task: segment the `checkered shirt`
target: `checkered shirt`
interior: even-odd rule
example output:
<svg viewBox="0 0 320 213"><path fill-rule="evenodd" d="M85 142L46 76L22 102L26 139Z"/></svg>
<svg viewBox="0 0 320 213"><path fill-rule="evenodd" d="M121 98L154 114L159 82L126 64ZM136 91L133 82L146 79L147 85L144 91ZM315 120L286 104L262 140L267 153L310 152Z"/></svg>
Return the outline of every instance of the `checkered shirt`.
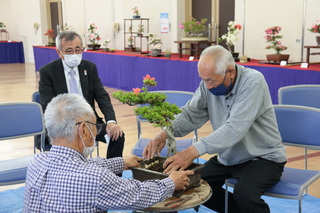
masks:
<svg viewBox="0 0 320 213"><path fill-rule="evenodd" d="M174 190L174 183L169 177L162 180L153 180L141 182L137 180L121 178L114 174L123 172L124 162L122 158L103 159L99 157L86 159L82 154L75 150L67 147L54 145L49 152L37 154L30 164L28 170L26 182L24 201L24 212L105 212L110 209L123 209L142 209L153 205L158 202L160 202L171 196Z"/></svg>

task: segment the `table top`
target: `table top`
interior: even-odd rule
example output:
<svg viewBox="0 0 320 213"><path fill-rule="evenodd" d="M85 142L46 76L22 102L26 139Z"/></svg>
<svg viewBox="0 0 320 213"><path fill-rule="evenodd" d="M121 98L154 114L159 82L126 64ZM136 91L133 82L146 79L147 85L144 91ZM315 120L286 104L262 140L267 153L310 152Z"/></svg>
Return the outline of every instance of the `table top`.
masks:
<svg viewBox="0 0 320 213"><path fill-rule="evenodd" d="M143 210L143 211L150 212L159 212L178 211L182 210L196 207L204 203L211 197L212 193L212 192L211 188L207 182L201 179L200 182L200 187L191 188L185 192L184 193L180 198L184 198L188 196L192 196L192 199L189 200L185 203L179 207L175 208L170 208L171 205L167 206L164 204L172 200L177 199L176 197L172 197L168 198L164 201L156 204Z"/></svg>
<svg viewBox="0 0 320 213"><path fill-rule="evenodd" d="M174 41L174 43L184 43L195 44L208 43L212 44L210 43L215 43L215 41Z"/></svg>
<svg viewBox="0 0 320 213"><path fill-rule="evenodd" d="M304 46L304 48L320 48L320 46Z"/></svg>

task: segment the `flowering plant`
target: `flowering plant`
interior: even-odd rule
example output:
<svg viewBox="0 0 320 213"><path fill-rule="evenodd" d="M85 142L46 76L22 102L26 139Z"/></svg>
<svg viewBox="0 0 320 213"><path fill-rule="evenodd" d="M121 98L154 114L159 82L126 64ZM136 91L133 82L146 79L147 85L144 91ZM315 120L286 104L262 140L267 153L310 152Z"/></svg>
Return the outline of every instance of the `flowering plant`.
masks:
<svg viewBox="0 0 320 213"><path fill-rule="evenodd" d="M103 46L107 47L110 41L109 39L105 39L103 43Z"/></svg>
<svg viewBox="0 0 320 213"><path fill-rule="evenodd" d="M162 46L162 42L161 38L157 37L156 34L150 33L148 35L148 44L153 45L154 48L160 50Z"/></svg>
<svg viewBox="0 0 320 213"><path fill-rule="evenodd" d="M131 46L133 43L133 37L129 37L128 40L128 41L130 44Z"/></svg>
<svg viewBox="0 0 320 213"><path fill-rule="evenodd" d="M75 28L74 30L73 25L66 23L62 26L61 26L60 30L61 32L66 31L75 31Z"/></svg>
<svg viewBox="0 0 320 213"><path fill-rule="evenodd" d="M313 24L312 28L308 29L310 32L315 33L320 33L320 20L317 20L315 24Z"/></svg>
<svg viewBox="0 0 320 213"><path fill-rule="evenodd" d="M167 148L168 146L168 155L176 153L176 143L172 133L173 131L172 121L175 119L175 115L180 113L182 110L175 104L170 104L169 102L165 102L167 96L165 94L156 92L148 92L149 88L157 85L156 79L148 74L143 78L143 88L133 88L131 92L125 92L119 91L112 94L113 97L117 99L121 102L128 105L132 106L140 104L144 104L144 106L140 106L133 109L136 116L140 115L151 123L155 127L162 127L160 128L169 127L165 130L167 131L168 139Z"/></svg>
<svg viewBox="0 0 320 213"><path fill-rule="evenodd" d="M86 33L88 37L91 44L94 45L98 44L98 43L101 39L98 33L96 33L96 29L98 29L98 28L95 23L90 23L88 29L87 33Z"/></svg>
<svg viewBox="0 0 320 213"><path fill-rule="evenodd" d="M47 35L49 40L51 40L52 39L53 41L54 33L53 34L54 30L50 29L48 29L46 33L43 35Z"/></svg>
<svg viewBox="0 0 320 213"><path fill-rule="evenodd" d="M134 16L140 16L139 10L138 10L137 6L133 8L132 8Z"/></svg>
<svg viewBox="0 0 320 213"><path fill-rule="evenodd" d="M265 31L267 35L263 37L266 39L266 43L271 43L271 45L268 45L264 48L267 49L272 49L276 50L276 54L281 54L280 52L285 50L289 47L283 46L281 41L278 41L284 36L280 35L279 36L279 31L280 32L282 28L278 26L274 26L274 27L267 28Z"/></svg>
<svg viewBox="0 0 320 213"><path fill-rule="evenodd" d="M197 21L195 18L191 17L190 20L189 20L184 23L180 23L179 26L181 29L185 29L183 30L188 33L188 36L195 36L200 37L198 36L203 36L205 35L207 31L207 27L204 25L207 21L207 19L201 19L201 21Z"/></svg>
<svg viewBox="0 0 320 213"><path fill-rule="evenodd" d="M228 26L228 32L225 34L220 37L222 38L219 38L219 42L225 40L229 51L232 52L231 50L231 46L235 45L238 40L238 36L240 31L242 28L242 26L238 24L237 24L233 21L229 21Z"/></svg>

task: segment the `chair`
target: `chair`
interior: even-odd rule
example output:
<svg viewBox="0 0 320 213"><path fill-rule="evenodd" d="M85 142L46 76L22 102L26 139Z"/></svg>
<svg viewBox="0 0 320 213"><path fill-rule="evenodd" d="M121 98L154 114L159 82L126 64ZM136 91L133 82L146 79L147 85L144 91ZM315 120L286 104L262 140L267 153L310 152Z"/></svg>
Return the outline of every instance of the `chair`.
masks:
<svg viewBox="0 0 320 213"><path fill-rule="evenodd" d="M166 101L172 104L176 104L179 108L183 106L193 97L194 93L190 92L182 91L166 90L163 90L159 91L153 91L156 92L163 93L167 95ZM141 116L137 116L136 119L137 122L138 140L134 147L132 149L132 154L134 154L141 157L144 149L150 140L151 139L145 138L143 138L142 135L141 122L149 122ZM194 132L194 137L189 139L180 139L176 140L177 151L181 151L186 148L187 148L193 144L194 142L198 140L198 133L196 129ZM168 151L166 147L164 147L160 153L161 156L166 156Z"/></svg>
<svg viewBox="0 0 320 213"><path fill-rule="evenodd" d="M281 87L278 91L278 104L294 105L298 105L312 107L319 108L320 110L320 85L308 84L304 84L306 85L297 85ZM304 149L305 169L309 168L308 167L308 157L307 148Z"/></svg>
<svg viewBox="0 0 320 213"><path fill-rule="evenodd" d="M39 91L35 91L32 95L32 101L35 102L39 103L40 105L40 95ZM51 145L45 145L45 142L42 146L41 144L42 150L46 151L50 151ZM99 141L96 141L96 144L95 144L97 152L97 156L99 156ZM35 145L36 143L37 138L35 135L34 139L34 143ZM34 145L34 153L36 153L36 146ZM92 157L92 154L90 154L90 157Z"/></svg>
<svg viewBox="0 0 320 213"><path fill-rule="evenodd" d="M279 130L284 144L303 147L310 149L319 149L320 145L320 133L319 129L320 125L320 109L310 107L290 105L274 105ZM266 191L264 195L268 196L288 199L299 200L298 208L300 213L302 212L302 201L304 193L307 187L319 178L320 178L320 172L312 170L291 168L285 167L280 181ZM228 212L228 186L234 187L237 182L237 178L230 178L225 181L226 188L225 199L225 212Z"/></svg>
<svg viewBox="0 0 320 213"><path fill-rule="evenodd" d="M31 102L18 102L14 103L0 103L0 113L1 117L0 122L0 140L10 140L30 136L41 135L41 140L44 140L45 130L43 118L43 114L42 109L40 104ZM34 155L31 155L20 158L0 161L0 186L16 184L25 182L28 165L30 161Z"/></svg>

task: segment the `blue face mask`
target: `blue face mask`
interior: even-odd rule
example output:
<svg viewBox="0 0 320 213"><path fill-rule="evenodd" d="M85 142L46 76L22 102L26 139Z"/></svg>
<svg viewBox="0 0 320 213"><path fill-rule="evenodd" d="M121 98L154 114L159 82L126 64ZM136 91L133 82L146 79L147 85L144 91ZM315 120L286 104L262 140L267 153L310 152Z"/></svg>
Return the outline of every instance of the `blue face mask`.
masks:
<svg viewBox="0 0 320 213"><path fill-rule="evenodd" d="M224 86L224 82L226 77L226 74L225 76L223 82L218 86L214 88L209 89L210 92L214 95L218 96L225 95L231 91L233 86L232 81L230 84L227 88Z"/></svg>

